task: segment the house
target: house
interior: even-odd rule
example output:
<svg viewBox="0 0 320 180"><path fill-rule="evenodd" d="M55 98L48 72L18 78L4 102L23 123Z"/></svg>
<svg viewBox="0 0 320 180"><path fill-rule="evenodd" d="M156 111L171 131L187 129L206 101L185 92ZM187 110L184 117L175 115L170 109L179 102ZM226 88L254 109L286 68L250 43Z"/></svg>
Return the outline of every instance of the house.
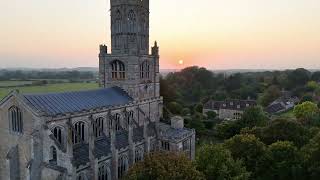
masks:
<svg viewBox="0 0 320 180"><path fill-rule="evenodd" d="M208 112L212 111L214 112L218 115L219 119L230 120L236 120L241 119L243 113L246 108L257 106L256 101L252 100L231 100L219 101L209 100L204 106L203 113L205 114Z"/></svg>
<svg viewBox="0 0 320 180"><path fill-rule="evenodd" d="M299 98L294 96L289 95L291 94L287 94L280 97L274 101L267 107L265 109L266 112L270 114L275 114L285 112L293 108L299 102Z"/></svg>

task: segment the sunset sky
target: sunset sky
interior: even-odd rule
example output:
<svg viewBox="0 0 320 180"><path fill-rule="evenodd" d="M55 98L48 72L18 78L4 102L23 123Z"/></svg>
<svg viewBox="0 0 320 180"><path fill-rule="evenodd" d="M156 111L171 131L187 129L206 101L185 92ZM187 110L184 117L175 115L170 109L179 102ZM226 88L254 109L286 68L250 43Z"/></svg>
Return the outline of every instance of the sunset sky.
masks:
<svg viewBox="0 0 320 180"><path fill-rule="evenodd" d="M162 69L180 68L192 65L204 66L210 69L284 69L301 67L308 68L320 68L320 0L150 0L150 42L157 40L160 47ZM11 67L53 68L70 67L97 67L99 44L105 44L110 45L110 29L109 0L0 0L0 68Z"/></svg>

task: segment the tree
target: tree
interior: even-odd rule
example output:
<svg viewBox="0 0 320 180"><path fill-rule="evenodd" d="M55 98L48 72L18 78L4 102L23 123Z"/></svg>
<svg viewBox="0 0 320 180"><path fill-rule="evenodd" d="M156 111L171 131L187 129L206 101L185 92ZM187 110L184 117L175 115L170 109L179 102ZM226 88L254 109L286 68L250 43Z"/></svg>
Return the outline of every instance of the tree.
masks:
<svg viewBox="0 0 320 180"><path fill-rule="evenodd" d="M165 79L161 77L160 80L160 95L164 98L164 102L170 102L174 101L177 97L176 93L175 92L177 91L172 91L171 87L168 81L168 80Z"/></svg>
<svg viewBox="0 0 320 180"><path fill-rule="evenodd" d="M278 180L287 179L293 179L291 180L297 179L297 180L302 178L302 171L301 158L299 153L298 152L297 147L295 147L293 143L288 141L279 141L270 145L269 144L268 150L269 150L272 162L268 175L268 179Z"/></svg>
<svg viewBox="0 0 320 180"><path fill-rule="evenodd" d="M310 79L311 73L307 70L302 68L298 68L300 69L297 69L289 73L288 78L289 84L288 84L290 89L291 88L298 86L302 86L306 84Z"/></svg>
<svg viewBox="0 0 320 180"><path fill-rule="evenodd" d="M203 111L203 105L202 104L198 104L194 107L194 111L200 113L204 112Z"/></svg>
<svg viewBox="0 0 320 180"><path fill-rule="evenodd" d="M216 118L217 114L217 113L213 111L209 111L205 114L207 114L208 119L212 120Z"/></svg>
<svg viewBox="0 0 320 180"><path fill-rule="evenodd" d="M199 148L198 155L196 158L196 161L197 169L205 175L206 179L227 180L245 180L249 179L250 173L246 171L246 170L241 161L239 160L234 160L232 157L230 152L221 145L214 145L210 144L212 145L205 145Z"/></svg>
<svg viewBox="0 0 320 180"><path fill-rule="evenodd" d="M237 74L234 74L228 77L228 78L225 82L225 86L228 92L230 92L234 90L240 89L241 88L241 84L242 76L240 73L235 73Z"/></svg>
<svg viewBox="0 0 320 180"><path fill-rule="evenodd" d="M202 135L204 134L206 130L205 125L203 122L203 115L200 113L196 113L191 117L192 118L188 120L188 124L185 126L188 128L192 128L196 130L197 134L201 136Z"/></svg>
<svg viewBox="0 0 320 180"><path fill-rule="evenodd" d="M294 120L284 119L278 119L271 121L267 126L259 128L254 128L249 132L246 133L251 133L255 135L255 136L260 138L261 141L268 145L269 145L278 141L289 141L293 142L296 146L300 147L304 145L308 140L310 136L309 135L309 131L299 123L298 122Z"/></svg>
<svg viewBox="0 0 320 180"><path fill-rule="evenodd" d="M175 102L171 102L168 104L168 108L171 113L179 115L180 114L181 114L183 108L179 103Z"/></svg>
<svg viewBox="0 0 320 180"><path fill-rule="evenodd" d="M230 151L232 155L235 160L242 160L244 163L248 171L252 172L253 178L257 177L262 176L266 173L265 170L269 166L270 162L268 159L267 154L267 150L266 145L253 135L245 134L241 135L237 135L228 140L224 143L225 147Z"/></svg>
<svg viewBox="0 0 320 180"><path fill-rule="evenodd" d="M301 151L303 156L304 162L304 164L306 168L308 173L309 179L313 180L317 180L320 179L320 133L318 133L314 138L310 140L310 141L307 145L303 147Z"/></svg>
<svg viewBox="0 0 320 180"><path fill-rule="evenodd" d="M315 116L319 113L319 108L318 110L317 104L307 101L308 102L303 102L303 103L296 106L295 105L294 112L294 113L297 119L298 119L305 123L309 124L309 121Z"/></svg>
<svg viewBox="0 0 320 180"><path fill-rule="evenodd" d="M185 155L180 154L160 152L157 152L146 155L143 161L135 164L134 166L130 168L127 174L124 179L127 180L158 180L177 179L181 179L200 180L204 179L203 175L199 172L189 159L187 159Z"/></svg>
<svg viewBox="0 0 320 180"><path fill-rule="evenodd" d="M232 137L240 132L241 128L238 122L236 121L223 121L223 122L216 125L215 128L215 133L218 138L223 139L228 139Z"/></svg>
<svg viewBox="0 0 320 180"><path fill-rule="evenodd" d="M313 81L309 81L306 86L309 91L314 91L320 88L320 86L317 82Z"/></svg>
<svg viewBox="0 0 320 180"><path fill-rule="evenodd" d="M278 86L273 85L269 87L267 87L269 88L265 91L260 100L261 105L266 106L267 106L272 102L281 96L281 92L279 88L278 87Z"/></svg>
<svg viewBox="0 0 320 180"><path fill-rule="evenodd" d="M311 77L312 80L315 81L320 81L320 71L316 71L318 72L314 72Z"/></svg>
<svg viewBox="0 0 320 180"><path fill-rule="evenodd" d="M181 114L184 116L189 115L191 112L189 108L183 108Z"/></svg>
<svg viewBox="0 0 320 180"><path fill-rule="evenodd" d="M246 109L243 114L242 117L239 122L242 128L247 127L251 127L264 125L266 122L267 118L262 108L257 106L258 107L251 107Z"/></svg>

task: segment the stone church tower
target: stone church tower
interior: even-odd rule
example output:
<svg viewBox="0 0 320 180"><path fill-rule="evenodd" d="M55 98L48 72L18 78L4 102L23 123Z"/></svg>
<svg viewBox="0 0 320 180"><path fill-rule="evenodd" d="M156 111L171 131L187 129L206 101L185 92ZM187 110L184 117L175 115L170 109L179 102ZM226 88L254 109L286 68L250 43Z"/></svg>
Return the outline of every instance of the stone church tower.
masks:
<svg viewBox="0 0 320 180"><path fill-rule="evenodd" d="M99 70L100 86L105 88L117 86L123 89L132 97L136 100L141 100L159 97L159 49L156 42L152 48L151 54L149 54L149 0L111 0L111 53L108 52L107 46L103 45L100 46L99 62Z"/></svg>
<svg viewBox="0 0 320 180"><path fill-rule="evenodd" d="M149 55L149 0L111 0L111 34L112 32L111 54L105 45L100 46L99 62L100 84L101 88L93 90L70 92L31 94L24 94L17 91L13 91L0 101L0 164L0 180L14 179L41 180L117 180L123 178L131 166L138 162L142 161L146 154L156 151L164 151L184 153L192 160L195 156L195 130L184 128L184 120L180 117L171 117L171 125L159 121L162 116L163 100L159 93L159 49L156 42Z"/></svg>

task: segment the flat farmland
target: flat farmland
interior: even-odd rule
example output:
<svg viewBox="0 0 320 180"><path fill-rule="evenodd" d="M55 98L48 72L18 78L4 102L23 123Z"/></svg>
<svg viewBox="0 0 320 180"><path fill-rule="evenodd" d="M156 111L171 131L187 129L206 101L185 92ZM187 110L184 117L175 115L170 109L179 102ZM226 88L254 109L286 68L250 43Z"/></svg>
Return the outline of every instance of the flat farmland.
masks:
<svg viewBox="0 0 320 180"><path fill-rule="evenodd" d="M0 81L0 88L3 87L12 87L17 86L30 85L34 82L32 81Z"/></svg>
<svg viewBox="0 0 320 180"><path fill-rule="evenodd" d="M0 99L4 98L7 94L11 91L15 89L19 90L22 93L28 93L26 94L33 93L44 93L63 92L73 91L86 90L90 90L99 88L98 84L96 83L60 83L58 84L50 84L38 86L33 86L19 87L1 88L0 86Z"/></svg>

